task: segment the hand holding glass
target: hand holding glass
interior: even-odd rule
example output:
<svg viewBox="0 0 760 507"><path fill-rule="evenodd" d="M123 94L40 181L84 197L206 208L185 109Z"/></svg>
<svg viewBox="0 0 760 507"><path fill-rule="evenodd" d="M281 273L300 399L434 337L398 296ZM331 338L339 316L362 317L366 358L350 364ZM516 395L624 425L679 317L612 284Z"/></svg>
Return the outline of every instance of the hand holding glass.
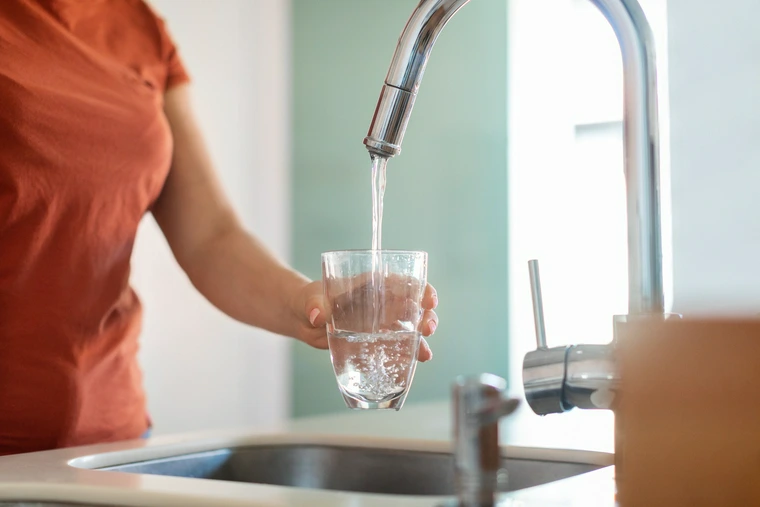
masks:
<svg viewBox="0 0 760 507"><path fill-rule="evenodd" d="M406 397L414 375L421 335L420 328L423 314L422 301L426 286L427 254L423 252L381 250L330 251L322 255L323 283L326 300L331 312L327 322L328 343L332 362L339 388L348 407L357 409L384 408L400 409Z"/></svg>

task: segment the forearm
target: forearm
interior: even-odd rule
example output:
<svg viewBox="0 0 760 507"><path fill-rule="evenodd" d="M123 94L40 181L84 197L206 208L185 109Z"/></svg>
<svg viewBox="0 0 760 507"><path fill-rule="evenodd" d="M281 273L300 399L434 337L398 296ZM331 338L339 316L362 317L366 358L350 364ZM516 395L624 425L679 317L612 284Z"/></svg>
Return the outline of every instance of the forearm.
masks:
<svg viewBox="0 0 760 507"><path fill-rule="evenodd" d="M297 337L300 322L294 308L294 300L299 290L310 281L283 264L258 240L236 225L209 241L180 263L196 288L216 307L236 320L286 336Z"/></svg>

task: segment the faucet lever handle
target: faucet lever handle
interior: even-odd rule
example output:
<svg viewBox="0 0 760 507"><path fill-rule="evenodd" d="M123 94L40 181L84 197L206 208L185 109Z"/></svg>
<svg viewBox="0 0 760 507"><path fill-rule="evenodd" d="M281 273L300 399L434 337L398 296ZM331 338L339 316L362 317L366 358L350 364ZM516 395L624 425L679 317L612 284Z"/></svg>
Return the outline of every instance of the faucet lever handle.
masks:
<svg viewBox="0 0 760 507"><path fill-rule="evenodd" d="M482 404L477 412L473 414L479 426L485 426L496 423L500 419L513 413L519 407L520 401L515 398L508 398L504 397L488 402Z"/></svg>
<svg viewBox="0 0 760 507"><path fill-rule="evenodd" d="M547 349L547 344L541 288L538 260L533 259L528 261L532 299L535 329L536 335L537 349Z"/></svg>

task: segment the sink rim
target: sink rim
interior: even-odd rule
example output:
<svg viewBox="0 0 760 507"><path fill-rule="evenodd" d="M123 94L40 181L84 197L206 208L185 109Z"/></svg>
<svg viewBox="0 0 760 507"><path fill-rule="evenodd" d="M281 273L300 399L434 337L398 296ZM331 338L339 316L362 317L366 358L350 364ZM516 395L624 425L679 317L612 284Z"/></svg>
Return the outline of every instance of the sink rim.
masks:
<svg viewBox="0 0 760 507"><path fill-rule="evenodd" d="M195 441L151 446L80 456L67 461L67 465L74 468L91 470L103 473L125 473L100 469L128 464L225 449L265 447L292 447L305 446L334 447L360 449L381 449L411 452L450 454L453 450L452 442L437 440L425 441L416 439L355 436L324 434L282 434L257 435L232 439L206 439ZM561 462L594 465L605 467L614 465L614 454L597 451L588 451L569 449L556 449L505 445L500 447L502 458L523 459L551 462Z"/></svg>
<svg viewBox="0 0 760 507"><path fill-rule="evenodd" d="M130 506L175 505L179 502L190 507L205 507L209 505L241 506L260 505L265 506L280 505L284 497L296 504L319 498L322 505L331 505L348 494L360 499L371 499L376 495L323 490L309 490L264 484L251 484L228 482L218 484L214 481L196 481L192 479L101 470L97 468L225 448L279 444L334 444L348 446L434 452L451 452L451 442L443 439L431 440L288 432L279 429L251 433L251 429L155 437L148 440L136 440L4 457L0 470L9 474L0 484L0 500L23 500L90 501L96 504ZM502 455L508 457L593 464L603 467L582 475L523 490L519 495L531 495L543 488L559 491L584 481L590 484L604 484L615 479L614 462L614 455L608 452L510 446L501 446ZM404 505L427 506L447 497L431 497L424 498L404 497ZM31 467L45 476L45 481L24 475Z"/></svg>
<svg viewBox="0 0 760 507"><path fill-rule="evenodd" d="M261 445L219 449L122 464L96 470L100 472L113 472L134 475L159 476L206 481L221 481L229 483L258 484L280 487L362 494L419 498L444 497L451 498L456 495L453 454L442 449L418 451L380 447L291 443L283 445ZM503 458L502 466L509 472L510 484L501 484L500 493L507 494L544 486L604 469L604 465L540 459L522 459L512 456Z"/></svg>

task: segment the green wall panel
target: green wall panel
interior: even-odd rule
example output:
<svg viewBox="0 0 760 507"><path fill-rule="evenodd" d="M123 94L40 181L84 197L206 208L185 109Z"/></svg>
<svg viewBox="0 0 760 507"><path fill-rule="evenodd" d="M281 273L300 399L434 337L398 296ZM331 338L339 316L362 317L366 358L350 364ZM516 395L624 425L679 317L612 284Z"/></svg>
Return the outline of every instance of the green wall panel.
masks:
<svg viewBox="0 0 760 507"><path fill-rule="evenodd" d="M384 220L383 247L429 251L429 278L440 294L440 328L430 342L434 352L434 360L419 366L406 404L448 398L451 381L458 374L490 372L507 377L507 123L506 112L507 64L507 9L505 0L472 0L447 24L432 53L400 155L389 161ZM320 253L327 250L370 247L371 233L370 162L362 144L400 31L417 2L413 0L293 0L294 101L293 120L293 246L295 266L314 279L320 276ZM293 416L299 416L344 410L327 354L297 343L293 355Z"/></svg>

